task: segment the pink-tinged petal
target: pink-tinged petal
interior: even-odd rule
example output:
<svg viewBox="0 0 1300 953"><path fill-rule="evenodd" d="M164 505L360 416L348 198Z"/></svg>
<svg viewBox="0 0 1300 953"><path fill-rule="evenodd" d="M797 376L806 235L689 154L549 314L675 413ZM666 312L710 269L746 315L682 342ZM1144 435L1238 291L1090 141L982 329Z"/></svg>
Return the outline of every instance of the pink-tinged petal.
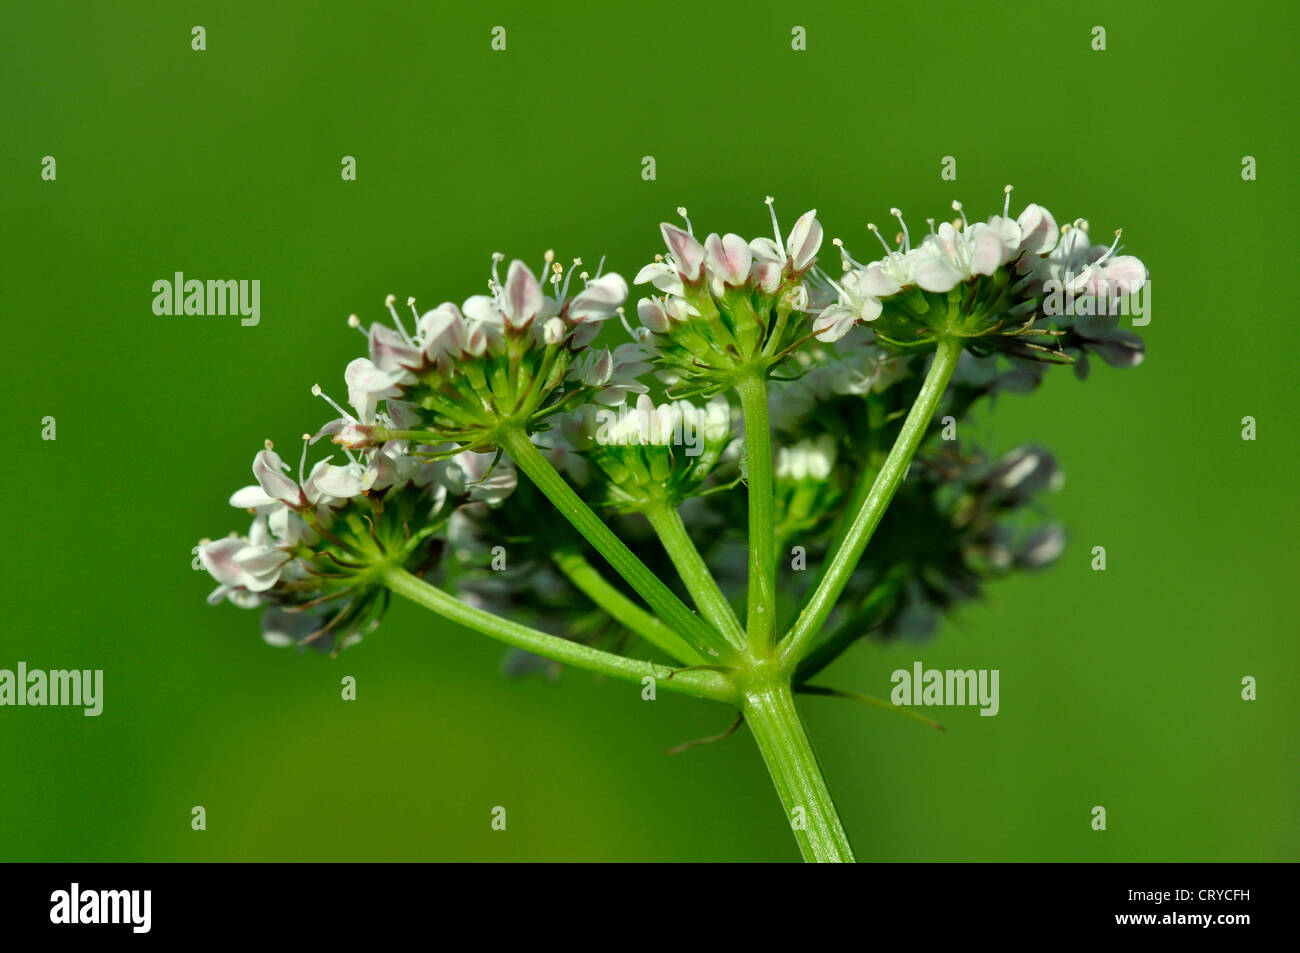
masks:
<svg viewBox="0 0 1300 953"><path fill-rule="evenodd" d="M582 372L582 383L588 386L602 386L610 380L613 372L613 356L609 350L605 349L589 359Z"/></svg>
<svg viewBox="0 0 1300 953"><path fill-rule="evenodd" d="M320 439L325 436L332 436L341 432L341 431L349 421L343 418L337 418L328 422L319 429L310 439L310 444L315 444Z"/></svg>
<svg viewBox="0 0 1300 953"><path fill-rule="evenodd" d="M345 381L349 390L349 402L356 410L362 424L372 424L378 400L402 397L404 392L401 384L414 379L406 372L384 372L366 358L358 358L349 363L345 371Z"/></svg>
<svg viewBox="0 0 1300 953"><path fill-rule="evenodd" d="M1005 262L1005 250L1002 242L998 235L987 229L982 229L974 234L970 269L972 275L991 275Z"/></svg>
<svg viewBox="0 0 1300 953"><path fill-rule="evenodd" d="M820 248L823 238L823 230L816 218L816 210L812 209L799 218L794 225L786 242L786 248L791 262L791 266L795 272L802 272L811 266Z"/></svg>
<svg viewBox="0 0 1300 953"><path fill-rule="evenodd" d="M326 466L320 473L313 469L312 482L315 488L327 496L342 500L350 499L361 493L363 476L359 465L349 464L343 466Z"/></svg>
<svg viewBox="0 0 1300 953"><path fill-rule="evenodd" d="M545 297L538 281L529 268L523 261L517 259L512 261L509 268L502 301L503 312L507 324L514 328L522 328L528 325L543 307Z"/></svg>
<svg viewBox="0 0 1300 953"><path fill-rule="evenodd" d="M289 560L289 555L275 547L261 546L248 546L236 553L233 558L235 563L245 572L257 577L264 578Z"/></svg>
<svg viewBox="0 0 1300 953"><path fill-rule="evenodd" d="M420 317L417 323L417 339L427 347L430 342L440 340L464 319L460 310L454 303L444 302L437 307L428 311Z"/></svg>
<svg viewBox="0 0 1300 953"><path fill-rule="evenodd" d="M482 356L487 350L488 337L483 325L477 324L471 327L466 327L461 344L461 348L465 354L475 357Z"/></svg>
<svg viewBox="0 0 1300 953"><path fill-rule="evenodd" d="M751 270L751 277L755 286L763 293L770 295L775 293L780 286L783 275L783 268L780 262L770 259L756 257Z"/></svg>
<svg viewBox="0 0 1300 953"><path fill-rule="evenodd" d="M240 585L244 575L242 571L234 561L234 555L247 545L246 541L236 537L228 537L199 545L199 557L203 566L218 583L232 587Z"/></svg>
<svg viewBox="0 0 1300 953"><path fill-rule="evenodd" d="M1022 212L1018 219L1018 224L1021 230L1021 250L1030 254L1039 255L1045 254L1055 248L1060 238L1059 228L1051 213L1045 208L1036 204L1030 204Z"/></svg>
<svg viewBox="0 0 1300 953"><path fill-rule="evenodd" d="M259 485L245 486L233 494L229 499L230 505L243 509L255 509L273 504L277 501L265 493Z"/></svg>
<svg viewBox="0 0 1300 953"><path fill-rule="evenodd" d="M421 421L420 413L414 404L409 402L390 399L386 405L386 409L395 429L402 430L416 429Z"/></svg>
<svg viewBox="0 0 1300 953"><path fill-rule="evenodd" d="M578 321L597 321L604 320L614 314L627 298L628 288L624 279L616 273L609 273L590 282L585 289L578 293L569 304L567 315Z"/></svg>
<svg viewBox="0 0 1300 953"><path fill-rule="evenodd" d="M958 232L951 222L946 221L939 224L936 235L928 235L923 241L923 245L930 244L937 242L941 247L944 254L950 258L954 258L956 254L956 245L958 238Z"/></svg>
<svg viewBox="0 0 1300 953"><path fill-rule="evenodd" d="M661 302L652 298L643 298L638 301L637 312L642 325L654 333L667 334L671 327L671 322L667 311Z"/></svg>
<svg viewBox="0 0 1300 953"><path fill-rule="evenodd" d="M481 323L485 325L499 327L503 326L504 318L491 297L484 295L475 295L466 300L463 305L463 315L471 321Z"/></svg>
<svg viewBox="0 0 1300 953"><path fill-rule="evenodd" d="M268 496L292 506L300 505L302 501L301 493L296 483L284 475L284 467L278 455L272 450L263 450L258 453L253 463L253 473L262 489Z"/></svg>
<svg viewBox="0 0 1300 953"><path fill-rule="evenodd" d="M815 336L819 341L830 343L838 340L845 336L858 320L858 315L853 309L841 306L834 306L823 311L814 319L812 326Z"/></svg>
<svg viewBox="0 0 1300 953"><path fill-rule="evenodd" d="M735 287L741 286L747 281L752 261L752 252L747 241L737 235L730 233L720 238L715 232L706 238L705 247L706 261L711 271L728 286Z"/></svg>
<svg viewBox="0 0 1300 953"><path fill-rule="evenodd" d="M1134 294L1147 279L1147 271L1143 263L1134 256L1121 255L1107 261L1104 266L1105 278L1115 288L1125 294Z"/></svg>
<svg viewBox="0 0 1300 953"><path fill-rule="evenodd" d="M371 325L369 336L369 351L372 362L383 371L400 373L404 370L418 368L421 364L421 356L419 350L407 344L404 338L391 327L376 323Z"/></svg>
<svg viewBox="0 0 1300 953"><path fill-rule="evenodd" d="M893 278L886 274L880 263L872 263L862 272L858 282L858 289L864 294L878 298L891 296L901 290L901 284Z"/></svg>
<svg viewBox="0 0 1300 953"><path fill-rule="evenodd" d="M862 303L859 310L861 320L867 322L871 322L880 316L883 310L881 302L874 298L867 298Z"/></svg>
<svg viewBox="0 0 1300 953"><path fill-rule="evenodd" d="M1016 221L1002 216L993 216L985 227L998 237L1003 247L1003 263L1011 260L1017 256L1021 249L1022 233L1020 227Z"/></svg>
<svg viewBox="0 0 1300 953"><path fill-rule="evenodd" d="M669 249L675 258L677 269L684 280L694 283L700 279L705 258L705 248L689 233L669 223L662 223L661 232Z"/></svg>
<svg viewBox="0 0 1300 953"><path fill-rule="evenodd" d="M918 286L924 290L934 293L946 293L956 286L962 279L962 274L947 257L941 254L925 254L917 257L912 267L911 276Z"/></svg>
<svg viewBox="0 0 1300 953"><path fill-rule="evenodd" d="M599 335L602 325L597 322L585 322L578 325L570 332L567 345L570 350L576 352L590 345Z"/></svg>

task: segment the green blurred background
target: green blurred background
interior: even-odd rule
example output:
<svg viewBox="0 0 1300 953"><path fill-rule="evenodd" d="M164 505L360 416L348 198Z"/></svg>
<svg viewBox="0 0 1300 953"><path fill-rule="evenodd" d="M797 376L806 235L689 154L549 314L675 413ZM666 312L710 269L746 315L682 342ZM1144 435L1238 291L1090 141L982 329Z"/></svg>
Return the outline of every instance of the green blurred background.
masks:
<svg viewBox="0 0 1300 953"><path fill-rule="evenodd" d="M1124 373L1100 366L1085 384L1057 371L1033 398L1008 397L989 419L1000 449L1039 440L1059 453L1068 481L1051 502L1073 537L1054 570L1001 584L927 644L855 649L825 679L838 686L886 695L894 667L999 668L1001 714L945 709L946 736L872 708L815 698L802 707L861 859L1294 860L1300 855L1294 369L1289 333L1295 250L1294 4L1178 5L995 3L538 4L500 1L488 6L243 3L44 4L0 13L0 263L7 316L3 411L14 483L5 495L0 667L104 668L105 714L88 719L75 709L0 708L0 860L355 859L796 859L797 852L754 746L745 735L669 758L664 748L727 726L723 708L667 695L648 705L633 688L567 672L559 685L503 679L498 646L399 603L380 632L336 660L263 646L252 614L203 604L211 582L189 566L195 540L245 526L226 502L265 437L289 447L326 418L311 383L343 397L342 366L362 351L345 315L381 316L384 294L414 295L426 306L479 291L493 250L537 260L545 247L631 274L659 248L655 224L685 204L698 229L765 234L767 193L788 223L808 206L862 255L875 255L864 225L898 204L917 222L959 197L979 217L997 208L1006 181L1065 220L1085 215L1099 238L1122 224L1128 249L1148 263L1156 291L1145 366ZM262 321L153 315L151 283L180 269L192 277L261 279ZM1091 546L1107 546L1109 571L1089 571ZM507 806L508 831L490 831L491 806ZM942 156L957 157L958 181L939 181ZM342 676L358 679L358 701L339 700ZM1258 701L1240 700L1242 676L1258 678ZM357 157L358 181L340 180L342 156ZM1240 439L1242 416L1258 418L1258 441ZM489 50L494 25L507 27L507 52ZM1242 156L1257 157L1259 181L1242 181ZM191 806L207 808L208 830L190 830ZM1106 832L1090 830L1091 807L1108 808ZM44 415L57 417L57 442L39 439ZM191 51L191 26L207 28L207 51ZM1092 26L1107 28L1107 51L1090 50ZM57 181L41 181L42 156L57 158ZM793 26L807 28L807 51L791 51ZM644 155L656 157L657 180L641 179Z"/></svg>

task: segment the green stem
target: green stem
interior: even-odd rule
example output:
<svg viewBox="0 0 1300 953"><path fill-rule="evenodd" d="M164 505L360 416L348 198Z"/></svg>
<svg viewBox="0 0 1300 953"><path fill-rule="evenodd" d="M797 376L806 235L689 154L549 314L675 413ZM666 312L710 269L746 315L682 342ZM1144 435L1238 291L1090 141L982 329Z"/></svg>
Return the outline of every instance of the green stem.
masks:
<svg viewBox="0 0 1300 953"><path fill-rule="evenodd" d="M899 585L912 568L906 562L892 566L869 592L859 607L848 618L836 621L836 627L828 634L816 642L798 663L793 679L796 686L801 686L832 663L849 648L868 633L873 623L873 616L896 596Z"/></svg>
<svg viewBox="0 0 1300 953"><path fill-rule="evenodd" d="M853 862L853 853L799 715L788 682L777 681L746 690L742 710L778 793L804 860L822 862Z"/></svg>
<svg viewBox="0 0 1300 953"><path fill-rule="evenodd" d="M750 552L746 620L750 651L759 657L769 657L774 645L776 566L773 507L773 467L766 383L763 373L755 372L742 377L736 385L744 418L746 451L746 477L749 515L748 538Z"/></svg>
<svg viewBox="0 0 1300 953"><path fill-rule="evenodd" d="M678 662L696 664L704 661L703 656L660 620L637 605L609 581L586 558L576 551L562 549L553 553L552 557L557 567L573 585L613 619Z"/></svg>
<svg viewBox="0 0 1300 953"><path fill-rule="evenodd" d="M631 551L585 503L534 445L523 429L507 428L499 433L500 445L536 486L663 620L692 644L719 659L729 662L734 656L733 650L720 634L696 615L652 572Z"/></svg>
<svg viewBox="0 0 1300 953"><path fill-rule="evenodd" d="M744 649L744 633L731 606L690 537L676 508L663 500L648 505L642 510L661 542L701 614L738 649Z"/></svg>
<svg viewBox="0 0 1300 953"><path fill-rule="evenodd" d="M903 481L954 370L963 348L963 339L955 337L944 337L939 340L934 358L919 394L908 414L900 432L866 498L856 514L845 537L831 559L828 570L782 645L782 661L788 665L798 662L823 626L896 491Z"/></svg>
<svg viewBox="0 0 1300 953"><path fill-rule="evenodd" d="M482 633L512 646L558 662L626 681L639 682L648 675L655 678L658 685L683 694L721 701L732 701L736 696L730 680L721 673L705 669L684 670L652 665L649 661L634 660L536 630L467 605L449 594L421 580L400 567L393 566L382 570L383 581L392 591L454 622Z"/></svg>

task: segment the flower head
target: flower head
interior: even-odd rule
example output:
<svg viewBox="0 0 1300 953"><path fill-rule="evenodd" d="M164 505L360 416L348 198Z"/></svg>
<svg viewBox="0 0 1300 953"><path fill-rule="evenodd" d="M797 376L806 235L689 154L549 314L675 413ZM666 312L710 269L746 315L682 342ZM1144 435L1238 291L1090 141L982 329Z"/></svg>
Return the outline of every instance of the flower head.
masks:
<svg viewBox="0 0 1300 953"><path fill-rule="evenodd" d="M229 601L242 608L264 608L263 635L272 645L301 644L336 652L376 627L388 600L381 576L386 566L398 566L421 573L435 565L438 551L434 536L458 507L478 500L497 505L515 488L515 476L508 462L491 466L495 455L465 451L452 455L438 453L442 448L411 447L403 441L391 441L339 466L326 457L304 474L309 437L304 434L304 450L296 481L270 445L254 458L255 483L233 493L231 504L252 511L253 521L248 533L199 543L199 560L218 584L208 602Z"/></svg>
<svg viewBox="0 0 1300 953"><path fill-rule="evenodd" d="M814 265L822 240L822 229L814 209L802 215L784 238L772 210L773 238L758 238L748 241L735 233L709 234L701 243L694 235L684 209L678 209L687 223L687 229L665 223L660 228L669 252L639 271L634 283L651 285L662 294L641 299L636 310L664 379L680 388L682 396L716 394L728 388L740 374L757 367L765 373L787 359L797 346L812 335L804 277Z"/></svg>
<svg viewBox="0 0 1300 953"><path fill-rule="evenodd" d="M408 298L413 328L408 331L390 295L386 302L393 325L374 323L366 333L369 356L353 360L345 375L352 412L338 408L342 416L334 440L355 449L376 445L396 435L433 443L450 442L474 449L491 449L498 428L509 425L538 430L545 417L616 384L579 370L575 359L589 349L603 322L619 312L628 291L625 281L615 273L588 275L578 258L567 271L548 251L541 280L522 260L511 261L503 282L498 272L503 256L494 256L488 293L469 297L460 307L448 301L422 314ZM570 297L570 285L576 272L584 286ZM349 323L361 327L355 316Z"/></svg>
<svg viewBox="0 0 1300 953"><path fill-rule="evenodd" d="M1086 242L1086 222L1060 228L1049 211L1031 203L1015 219L1009 215L1010 186L1006 187L1002 214L971 224L960 202L952 203L958 218L937 225L929 219L930 230L915 247L900 210L890 209L901 226L896 247L888 244L874 225L869 226L886 251L882 259L864 264L853 259L840 242L843 275L836 277L817 271L815 280L831 287L836 298L819 313L815 325L833 335L859 323L869 326L877 339L896 349L925 348L942 336L962 337L977 354L999 351L1023 358L1067 364L1072 358L1060 343L1069 321L1055 320L1058 310L1043 298L1054 286L1083 300L1086 312L1098 298L1115 302L1135 292L1147 276L1144 266L1133 256L1115 254L1118 245L1097 247ZM1054 321L1037 323L1045 315Z"/></svg>

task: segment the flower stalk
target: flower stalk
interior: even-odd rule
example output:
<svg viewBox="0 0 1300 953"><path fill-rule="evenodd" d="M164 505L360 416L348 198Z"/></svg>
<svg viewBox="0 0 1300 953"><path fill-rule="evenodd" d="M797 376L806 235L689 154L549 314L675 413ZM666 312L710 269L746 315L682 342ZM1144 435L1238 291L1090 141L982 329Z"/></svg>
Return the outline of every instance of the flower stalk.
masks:
<svg viewBox="0 0 1300 953"><path fill-rule="evenodd" d="M906 418L901 431L863 503L856 513L841 543L830 559L827 570L808 603L779 648L783 660L796 662L806 654L824 625L890 502L904 479L962 353L964 341L957 337L944 337L939 340L934 357L919 394Z"/></svg>
<svg viewBox="0 0 1300 953"><path fill-rule="evenodd" d="M521 429L506 428L499 435L500 444L516 464L561 513L638 593L663 621L689 641L718 658L728 660L735 654L723 636L693 613L671 591L609 528L567 483Z"/></svg>
<svg viewBox="0 0 1300 953"><path fill-rule="evenodd" d="M729 681L721 673L707 669L677 669L632 659L548 634L470 606L399 567L388 567L383 572L384 583L393 591L451 621L469 628L509 645L557 662L621 680L639 682L647 676L654 677L660 685L678 693L719 701L730 701L735 693Z"/></svg>

